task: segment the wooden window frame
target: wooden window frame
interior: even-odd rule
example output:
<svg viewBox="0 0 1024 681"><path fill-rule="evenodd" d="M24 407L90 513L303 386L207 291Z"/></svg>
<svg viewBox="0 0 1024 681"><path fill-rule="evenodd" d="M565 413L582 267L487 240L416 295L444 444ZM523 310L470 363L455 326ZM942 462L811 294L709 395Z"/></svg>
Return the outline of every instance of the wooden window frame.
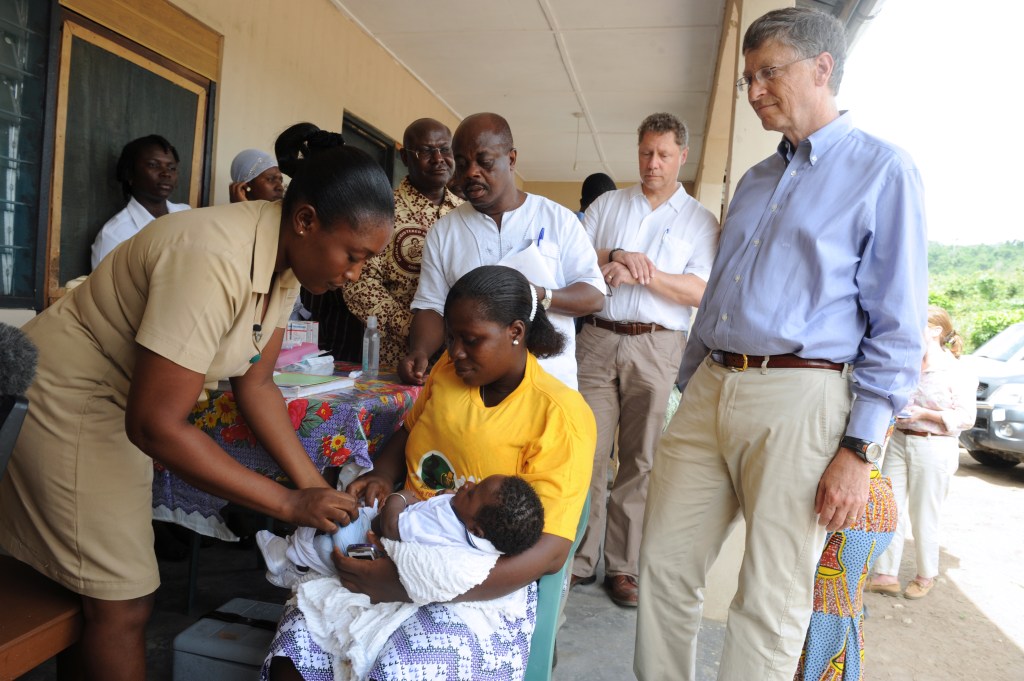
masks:
<svg viewBox="0 0 1024 681"><path fill-rule="evenodd" d="M196 133L192 146L192 163L188 195L190 205L199 206L207 202L209 191L210 165L213 125L213 109L214 83L203 76L76 13L65 9L59 13L60 44L57 69L53 156L49 198L49 216L46 236L44 285L45 305L52 304L66 293L65 282L60 281L60 254L65 144L67 137L67 124L72 41L76 38L87 42L151 72L196 95L198 99L196 110Z"/></svg>

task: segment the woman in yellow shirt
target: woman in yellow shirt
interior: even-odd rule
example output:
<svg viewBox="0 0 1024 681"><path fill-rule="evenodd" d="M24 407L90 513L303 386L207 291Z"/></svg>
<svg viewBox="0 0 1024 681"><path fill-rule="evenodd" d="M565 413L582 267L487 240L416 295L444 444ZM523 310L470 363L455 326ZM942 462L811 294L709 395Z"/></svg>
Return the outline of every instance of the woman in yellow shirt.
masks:
<svg viewBox="0 0 1024 681"><path fill-rule="evenodd" d="M451 289L446 300L447 353L438 361L403 427L391 438L376 460L374 470L352 482L347 491L369 503L384 499L401 482L423 499L494 474L519 475L528 481L540 496L545 512L544 534L534 547L517 556L501 558L486 580L457 600L480 600L498 598L562 568L568 556L589 485L597 431L592 413L579 393L541 369L536 358L559 354L565 341L550 323L532 285L518 271L501 266L485 266L467 273ZM403 678L411 670L430 662L442 665L436 676L451 679L523 679L535 617L536 588L531 587L527 618L507 619L505 629L483 641L442 603L424 606L389 639L369 676L380 681ZM310 639L298 609L287 610L264 667L263 679L331 679L331 658ZM374 601L409 601L391 560L359 561L334 554L343 586L368 595Z"/></svg>

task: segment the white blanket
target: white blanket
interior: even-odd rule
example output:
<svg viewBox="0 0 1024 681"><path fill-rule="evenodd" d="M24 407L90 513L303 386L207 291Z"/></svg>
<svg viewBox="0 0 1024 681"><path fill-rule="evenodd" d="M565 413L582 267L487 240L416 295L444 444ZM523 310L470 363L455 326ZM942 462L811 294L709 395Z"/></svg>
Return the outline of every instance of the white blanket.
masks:
<svg viewBox="0 0 1024 681"><path fill-rule="evenodd" d="M371 604L367 595L353 593L344 588L336 576L323 577L302 583L297 587L296 602L306 620L310 634L319 646L334 656L335 681L364 681L389 636L421 606L431 603L445 603L483 582L497 561L498 556L477 551L422 545L411 542L399 542L382 539L388 555L396 564L400 579L414 603L389 603ZM526 617L526 589L525 587L495 600L447 604L451 611L460 618L480 637L486 639L503 626L502 617Z"/></svg>

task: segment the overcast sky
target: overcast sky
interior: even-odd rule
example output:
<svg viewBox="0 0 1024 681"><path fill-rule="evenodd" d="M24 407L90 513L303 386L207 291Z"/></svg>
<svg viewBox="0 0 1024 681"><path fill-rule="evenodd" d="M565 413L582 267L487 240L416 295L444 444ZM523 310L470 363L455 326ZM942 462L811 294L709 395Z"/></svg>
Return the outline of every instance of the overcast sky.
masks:
<svg viewBox="0 0 1024 681"><path fill-rule="evenodd" d="M930 240L958 244L991 243L1024 239L1024 220L1021 208L1024 191L1024 136L1021 131L1024 76L1020 70L1020 46L1024 41L1024 3L1019 0L988 0L976 3L948 0L886 0L879 15L870 23L849 56L838 100L841 108L850 110L858 127L907 149L920 169L925 185Z"/></svg>

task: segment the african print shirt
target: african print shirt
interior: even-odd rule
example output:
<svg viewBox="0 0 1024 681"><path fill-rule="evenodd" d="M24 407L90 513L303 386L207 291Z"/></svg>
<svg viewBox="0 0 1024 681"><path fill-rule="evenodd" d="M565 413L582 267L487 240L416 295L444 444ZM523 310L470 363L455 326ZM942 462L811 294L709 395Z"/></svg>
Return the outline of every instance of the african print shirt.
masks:
<svg viewBox="0 0 1024 681"><path fill-rule="evenodd" d="M405 354L412 316L410 305L418 285L423 247L427 231L440 218L456 208L463 202L447 189L445 199L440 206L436 206L409 183L406 177L394 192L395 208L395 230L384 252L367 260L359 280L350 284L343 289L344 300L352 313L364 321L372 314L377 316L381 336L380 365L394 368Z"/></svg>

